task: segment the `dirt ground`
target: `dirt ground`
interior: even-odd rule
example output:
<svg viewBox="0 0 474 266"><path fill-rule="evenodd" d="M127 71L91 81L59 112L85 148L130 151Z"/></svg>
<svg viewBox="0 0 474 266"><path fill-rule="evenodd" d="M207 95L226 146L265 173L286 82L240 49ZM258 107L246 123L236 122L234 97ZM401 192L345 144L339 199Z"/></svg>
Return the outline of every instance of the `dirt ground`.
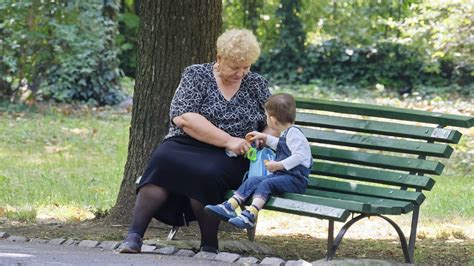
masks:
<svg viewBox="0 0 474 266"><path fill-rule="evenodd" d="M260 217L257 229L256 241L272 249L275 256L288 260L293 259L303 259L309 261L319 260L325 256L327 231L327 221L292 215L277 215L273 212L264 211ZM417 263L474 263L474 233L472 221L458 221L442 222L422 221L419 227L415 258ZM346 235L336 254L337 258L364 258L379 259L398 262L403 262L403 256L395 230L380 218L372 218L363 220L353 226ZM127 225L104 225L100 220L96 220L72 223L50 221L42 221L32 224L4 221L0 222L0 231L6 232L11 235L20 235L32 238L44 238L48 239L63 238L105 240L122 240L127 231ZM165 239L171 227L154 221L145 235L145 239ZM221 225L219 239L224 240L246 239L246 233L224 223ZM176 239L183 240L199 240L199 231L195 222L188 227L183 227L178 233ZM391 217L399 223L407 236L410 227L409 218ZM336 233L343 223L336 223ZM247 254L262 258L263 254Z"/></svg>

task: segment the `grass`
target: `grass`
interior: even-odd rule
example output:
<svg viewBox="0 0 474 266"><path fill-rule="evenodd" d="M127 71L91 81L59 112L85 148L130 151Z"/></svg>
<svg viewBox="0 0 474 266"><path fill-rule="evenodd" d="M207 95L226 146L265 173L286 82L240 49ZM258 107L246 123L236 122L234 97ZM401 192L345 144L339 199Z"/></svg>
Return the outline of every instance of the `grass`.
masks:
<svg viewBox="0 0 474 266"><path fill-rule="evenodd" d="M128 130L130 119L129 115L117 114L88 110L79 112L75 112L65 107L56 106L42 110L11 110L15 108L4 107L0 115L0 127L2 131L0 138L0 192L0 205L21 210L31 208L37 209L47 206L68 206L86 208L93 210L110 208L114 202L120 183L127 153Z"/></svg>

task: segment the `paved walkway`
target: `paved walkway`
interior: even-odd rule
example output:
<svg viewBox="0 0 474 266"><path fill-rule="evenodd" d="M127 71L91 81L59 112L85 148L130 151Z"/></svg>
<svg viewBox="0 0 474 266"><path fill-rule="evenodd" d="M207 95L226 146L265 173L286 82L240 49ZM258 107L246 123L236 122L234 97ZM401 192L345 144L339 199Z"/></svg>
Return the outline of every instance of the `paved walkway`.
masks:
<svg viewBox="0 0 474 266"><path fill-rule="evenodd" d="M195 241L171 241L167 243L151 244L143 244L141 254L117 254L121 242L115 241L106 241L100 242L92 240L56 239L49 240L36 238L32 240L22 236L9 236L4 232L0 232L0 266L7 265L123 265L258 265L283 265L287 266L306 265L397 265L400 264L376 260L361 260L339 259L328 262L322 259L311 263L303 260L294 261L285 261L281 258L271 257L266 257L261 260L254 257L243 257L237 253L221 252L217 254L205 252L194 252L199 243ZM251 250L257 253L270 255L270 250L262 245L247 241L223 241L222 250Z"/></svg>
<svg viewBox="0 0 474 266"><path fill-rule="evenodd" d="M137 255L129 254L119 254L114 251L106 250L102 250L98 248L91 248L55 245L41 243L19 242L13 242L5 240L0 240L0 265L81 265L239 265L239 264L188 257L160 255L155 253L141 254Z"/></svg>

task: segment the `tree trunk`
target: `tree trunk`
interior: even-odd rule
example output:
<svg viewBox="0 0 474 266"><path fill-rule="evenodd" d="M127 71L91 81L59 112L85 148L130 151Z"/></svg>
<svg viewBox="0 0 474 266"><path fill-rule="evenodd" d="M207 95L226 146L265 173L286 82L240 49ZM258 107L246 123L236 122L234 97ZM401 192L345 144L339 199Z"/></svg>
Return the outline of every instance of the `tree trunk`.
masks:
<svg viewBox="0 0 474 266"><path fill-rule="evenodd" d="M208 62L215 59L216 51L215 43L221 31L222 23L222 1L208 0L198 0L188 1L184 0L170 1L140 0L140 21L138 41L138 62L133 104L127 161L125 166L124 175L115 206L111 210L105 221L110 224L129 224L135 199L135 180L142 174L151 154L168 131L170 102L179 83L182 71L190 64Z"/></svg>

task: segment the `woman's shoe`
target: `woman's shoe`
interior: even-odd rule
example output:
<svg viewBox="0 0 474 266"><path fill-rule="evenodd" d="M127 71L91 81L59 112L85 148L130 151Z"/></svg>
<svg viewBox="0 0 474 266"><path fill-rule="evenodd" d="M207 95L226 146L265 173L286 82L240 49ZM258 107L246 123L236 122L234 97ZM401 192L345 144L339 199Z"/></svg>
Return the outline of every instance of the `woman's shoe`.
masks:
<svg viewBox="0 0 474 266"><path fill-rule="evenodd" d="M122 244L119 253L138 253L141 251L142 243L143 243L142 239L140 235L136 233L129 233Z"/></svg>
<svg viewBox="0 0 474 266"><path fill-rule="evenodd" d="M218 252L219 252L217 248L210 246L201 246L200 250L198 251L202 252L206 252L218 254Z"/></svg>

